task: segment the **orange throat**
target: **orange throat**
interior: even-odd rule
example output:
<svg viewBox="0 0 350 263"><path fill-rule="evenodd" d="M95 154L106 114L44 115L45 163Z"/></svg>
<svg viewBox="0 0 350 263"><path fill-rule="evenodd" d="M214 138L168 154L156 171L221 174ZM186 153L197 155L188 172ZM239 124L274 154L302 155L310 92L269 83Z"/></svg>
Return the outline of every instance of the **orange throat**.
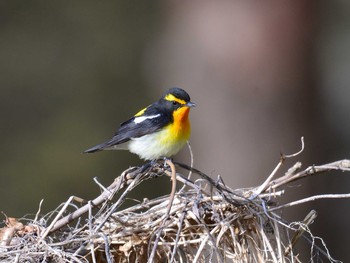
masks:
<svg viewBox="0 0 350 263"><path fill-rule="evenodd" d="M172 127L172 132L173 136L178 137L176 138L188 140L190 135L190 127L189 116L190 108L188 107L182 107L177 110L173 112L173 116L174 120Z"/></svg>

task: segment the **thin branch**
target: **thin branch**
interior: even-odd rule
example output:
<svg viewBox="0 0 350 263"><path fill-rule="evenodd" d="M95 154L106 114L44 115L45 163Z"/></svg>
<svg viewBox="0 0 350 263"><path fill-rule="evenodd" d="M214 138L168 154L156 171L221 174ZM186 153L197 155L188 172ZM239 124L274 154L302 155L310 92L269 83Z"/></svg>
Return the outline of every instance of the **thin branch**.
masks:
<svg viewBox="0 0 350 263"><path fill-rule="evenodd" d="M268 188L272 179L283 164L286 159L294 157L302 153L304 149L304 137L301 137L301 148L298 152L288 155L281 155L281 158L279 162L275 168L269 176L264 182L264 183L257 188L249 199L249 200L253 200L254 199L265 190Z"/></svg>
<svg viewBox="0 0 350 263"><path fill-rule="evenodd" d="M169 159L166 159L165 161L169 166L171 170L172 189L170 195L169 202L167 206L166 214L162 217L162 223L158 230L157 229L156 239L155 239L151 254L150 255L148 261L149 263L153 262L153 261L156 251L157 246L159 241L160 235L164 227L166 221L169 217L170 213L173 203L176 191L176 171L174 163Z"/></svg>
<svg viewBox="0 0 350 263"><path fill-rule="evenodd" d="M89 211L89 204L87 204L66 216L59 220L57 220L61 217L68 205L74 198L70 197L66 204L59 214L57 215L55 219L51 224L46 230L42 238L45 238L48 233L51 233L57 230L73 221ZM95 208L107 200L110 200L113 195L120 189L124 187L127 183L126 176L130 170L134 168L127 170L123 172L121 176L115 179L113 183L97 197L90 202Z"/></svg>
<svg viewBox="0 0 350 263"><path fill-rule="evenodd" d="M341 199L350 198L350 193L348 194L328 194L316 195L298 200L276 207L271 208L269 209L270 213L271 211L280 210L280 209L289 207L302 204L313 201L321 199Z"/></svg>
<svg viewBox="0 0 350 263"><path fill-rule="evenodd" d="M272 189L275 189L282 186L286 184L303 178L309 176L321 173L332 171L350 171L350 160L346 159L334 162L323 165L315 166L316 165L310 166L304 170L295 174L293 174L289 173L284 176L283 176L272 181L269 185Z"/></svg>
<svg viewBox="0 0 350 263"><path fill-rule="evenodd" d="M309 226L310 225L313 223L317 216L317 214L315 210L311 210L305 218L297 231L294 235L291 242L287 248L285 250L284 256L288 256L299 239L304 233Z"/></svg>

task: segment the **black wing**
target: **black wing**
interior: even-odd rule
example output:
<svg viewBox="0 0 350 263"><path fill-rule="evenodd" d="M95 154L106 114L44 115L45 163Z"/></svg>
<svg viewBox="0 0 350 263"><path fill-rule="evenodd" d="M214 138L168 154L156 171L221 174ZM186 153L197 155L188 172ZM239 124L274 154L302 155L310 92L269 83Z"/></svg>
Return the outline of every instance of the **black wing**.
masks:
<svg viewBox="0 0 350 263"><path fill-rule="evenodd" d="M84 153L90 153L103 150L112 146L116 145L121 144L128 141L132 138L136 138L140 137L144 135L153 133L157 131L170 122L169 116L168 116L163 113L157 113L159 114L150 115L146 116L144 115L132 118L122 123L117 131L111 139L101 144L95 146L84 151ZM134 119L140 120L140 118L145 118L138 122Z"/></svg>

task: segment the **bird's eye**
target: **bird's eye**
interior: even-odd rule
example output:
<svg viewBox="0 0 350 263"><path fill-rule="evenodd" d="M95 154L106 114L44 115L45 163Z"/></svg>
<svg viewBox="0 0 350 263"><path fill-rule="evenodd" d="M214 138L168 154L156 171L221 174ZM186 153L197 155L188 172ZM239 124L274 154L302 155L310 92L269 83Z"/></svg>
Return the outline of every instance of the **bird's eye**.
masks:
<svg viewBox="0 0 350 263"><path fill-rule="evenodd" d="M172 102L173 105L177 105L178 103L175 101Z"/></svg>

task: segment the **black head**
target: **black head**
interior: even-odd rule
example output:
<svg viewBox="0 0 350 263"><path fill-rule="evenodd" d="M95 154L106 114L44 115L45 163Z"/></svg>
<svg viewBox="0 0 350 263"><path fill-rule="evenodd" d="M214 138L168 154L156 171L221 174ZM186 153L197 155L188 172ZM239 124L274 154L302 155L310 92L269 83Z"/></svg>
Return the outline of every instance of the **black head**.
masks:
<svg viewBox="0 0 350 263"><path fill-rule="evenodd" d="M168 100L172 100L173 98L174 97L180 101L181 99L184 103L183 104L190 102L190 97L186 91L180 88L172 88L168 90L163 97L164 99Z"/></svg>
<svg viewBox="0 0 350 263"><path fill-rule="evenodd" d="M161 100L169 105L171 104L174 106L173 107L177 108L186 106L187 107L194 107L197 105L196 104L190 101L190 97L187 92L180 88L172 88L168 90L162 98Z"/></svg>
<svg viewBox="0 0 350 263"><path fill-rule="evenodd" d="M190 97L187 92L182 89L178 88L170 88L158 102L157 104L160 105L160 108L165 110L165 111L170 113L182 107L196 107L195 103L194 103L190 101Z"/></svg>

